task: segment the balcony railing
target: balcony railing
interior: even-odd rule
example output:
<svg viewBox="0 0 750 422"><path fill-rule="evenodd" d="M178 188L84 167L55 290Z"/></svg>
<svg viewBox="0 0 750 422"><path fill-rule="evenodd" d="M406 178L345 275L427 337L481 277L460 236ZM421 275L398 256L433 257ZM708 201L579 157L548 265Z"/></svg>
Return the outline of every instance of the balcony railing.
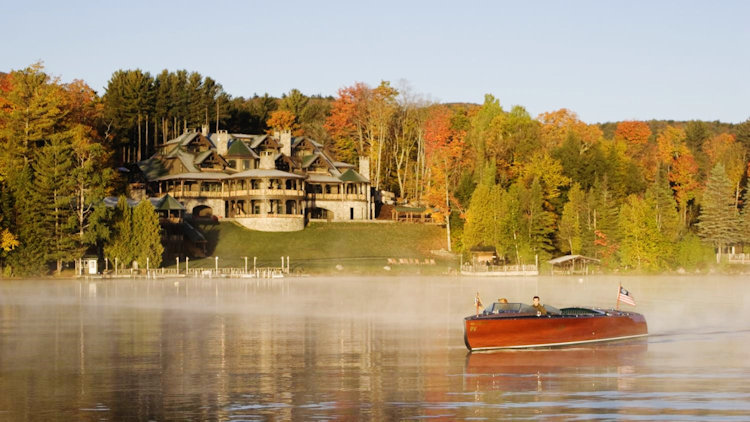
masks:
<svg viewBox="0 0 750 422"><path fill-rule="evenodd" d="M272 189L263 189L212 191L203 191L185 190L183 191L178 189L176 190L169 190L165 192L176 198L195 198L199 197L214 198L231 198L253 196L262 197L277 196L302 198L306 193L302 190Z"/></svg>
<svg viewBox="0 0 750 422"><path fill-rule="evenodd" d="M297 197L302 197L306 194L303 190L293 189L249 189L247 190L233 190L225 195L229 197L256 196L274 196Z"/></svg>
<svg viewBox="0 0 750 422"><path fill-rule="evenodd" d="M300 214L251 214L237 213L233 213L230 218L304 218L304 215Z"/></svg>
<svg viewBox="0 0 750 422"><path fill-rule="evenodd" d="M310 199L323 200L343 201L346 200L360 200L365 201L367 198L365 194L335 194L313 193L309 193L308 196Z"/></svg>

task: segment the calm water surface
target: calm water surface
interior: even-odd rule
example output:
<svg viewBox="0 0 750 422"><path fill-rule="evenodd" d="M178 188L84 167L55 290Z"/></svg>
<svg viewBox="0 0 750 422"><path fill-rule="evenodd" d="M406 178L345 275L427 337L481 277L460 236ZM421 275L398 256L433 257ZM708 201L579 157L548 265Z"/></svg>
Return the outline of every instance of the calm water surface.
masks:
<svg viewBox="0 0 750 422"><path fill-rule="evenodd" d="M750 420L750 276L682 277L550 277L486 280L466 278L302 278L268 281L191 279L98 281L0 281L0 420L111 420L134 419L248 420L541 419L584 420ZM646 340L583 347L468 354L463 342L462 318L473 312L473 296L478 289L486 304L497 297L529 302L535 293L554 306L585 305L613 307L620 280L633 293L652 333Z"/></svg>

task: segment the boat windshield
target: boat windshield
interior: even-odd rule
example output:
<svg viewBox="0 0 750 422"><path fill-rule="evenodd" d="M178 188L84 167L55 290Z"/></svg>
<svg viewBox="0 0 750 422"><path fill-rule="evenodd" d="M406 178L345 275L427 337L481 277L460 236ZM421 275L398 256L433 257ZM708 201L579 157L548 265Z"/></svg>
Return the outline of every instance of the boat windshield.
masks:
<svg viewBox="0 0 750 422"><path fill-rule="evenodd" d="M492 306L487 309L487 313L497 314L502 313L514 313L527 312L531 312L534 310L530 306L522 303L504 303L494 302Z"/></svg>
<svg viewBox="0 0 750 422"><path fill-rule="evenodd" d="M498 314L521 313L536 313L536 309L530 305L522 303L503 303L495 302L485 310L485 314ZM555 315L561 314L560 310L549 305L545 305L545 309L547 310L548 314Z"/></svg>

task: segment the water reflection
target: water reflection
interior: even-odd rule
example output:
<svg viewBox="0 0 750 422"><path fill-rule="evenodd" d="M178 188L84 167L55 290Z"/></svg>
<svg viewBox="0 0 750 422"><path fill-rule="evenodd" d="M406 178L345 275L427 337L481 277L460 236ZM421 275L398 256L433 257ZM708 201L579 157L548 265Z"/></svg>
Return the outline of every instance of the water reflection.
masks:
<svg viewBox="0 0 750 422"><path fill-rule="evenodd" d="M750 332L741 320L747 295L744 280L719 280L707 300L725 304L736 313L722 319L706 307L694 307L695 295L681 288L698 282L692 279L628 282L654 334L644 341L560 349L504 351L468 354L463 344L461 318L471 311L474 291L521 300L538 293L552 305L586 304L606 306L617 279L535 279L480 281L450 278L424 279L363 278L307 279L276 281L187 279L86 282L27 281L0 283L0 419L151 419L246 420L271 419L490 419L519 418L688 420L705 418L746 419L750 411ZM672 292L668 306L661 300L664 290Z"/></svg>
<svg viewBox="0 0 750 422"><path fill-rule="evenodd" d="M544 391L546 386L556 383L565 378L578 378L598 388L602 388L591 380L613 382L617 384L606 386L617 391L633 390L633 380L636 367L641 365L648 349L646 339L625 342L604 343L600 345L577 347L527 350L501 350L492 352L467 354L465 374L465 389L473 391Z"/></svg>

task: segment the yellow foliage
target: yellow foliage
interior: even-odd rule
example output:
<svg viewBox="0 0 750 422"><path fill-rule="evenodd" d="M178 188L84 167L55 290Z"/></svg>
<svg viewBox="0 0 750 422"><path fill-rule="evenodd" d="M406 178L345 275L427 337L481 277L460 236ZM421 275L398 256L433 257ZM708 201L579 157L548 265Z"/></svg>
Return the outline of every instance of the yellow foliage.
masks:
<svg viewBox="0 0 750 422"><path fill-rule="evenodd" d="M9 252L19 245L17 238L8 230L4 229L0 235L0 246L5 252Z"/></svg>

